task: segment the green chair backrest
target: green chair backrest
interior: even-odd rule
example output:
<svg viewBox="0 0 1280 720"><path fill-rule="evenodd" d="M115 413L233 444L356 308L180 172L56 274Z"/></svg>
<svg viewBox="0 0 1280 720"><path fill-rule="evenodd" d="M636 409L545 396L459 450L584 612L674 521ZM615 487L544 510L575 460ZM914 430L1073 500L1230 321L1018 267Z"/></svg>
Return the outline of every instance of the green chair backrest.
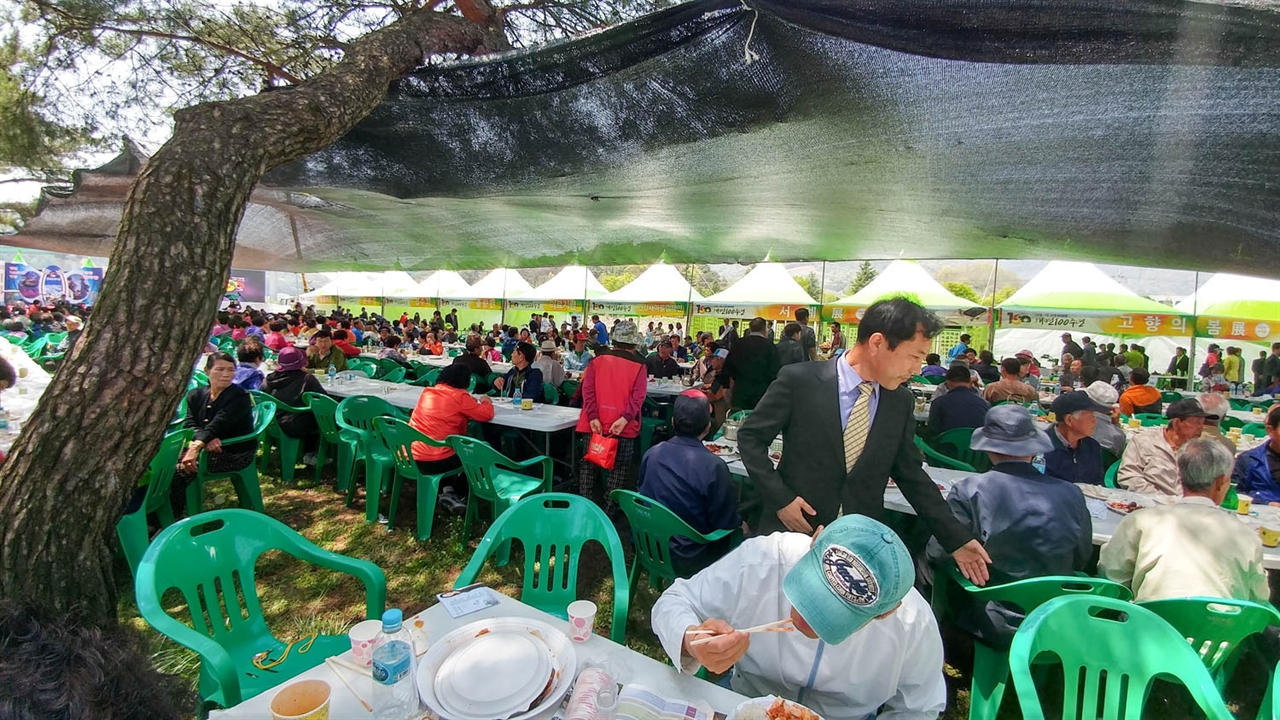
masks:
<svg viewBox="0 0 1280 720"><path fill-rule="evenodd" d="M379 417L372 420L375 431L389 450L397 469L402 475L412 478L417 478L421 474L412 454L413 443L420 443L434 447L449 447L446 442L437 441L423 434L404 421L389 417Z"/></svg>
<svg viewBox="0 0 1280 720"><path fill-rule="evenodd" d="M427 378L429 386L433 386L438 382L439 376L443 373L443 368L430 367L427 371L419 376Z"/></svg>
<svg viewBox="0 0 1280 720"><path fill-rule="evenodd" d="M708 543L730 535L733 531L723 531L715 534L719 537L710 537L697 531L667 507L657 501L632 491L617 489L609 494L628 519L636 561L650 574L651 583L656 580L669 581L682 577L674 566L670 553L670 545L673 537L684 537L700 543ZM737 528L737 539L741 541L741 531Z"/></svg>
<svg viewBox="0 0 1280 720"><path fill-rule="evenodd" d="M411 361L413 375L415 380L417 379L421 379L434 372L438 373L441 369L421 362Z"/></svg>
<svg viewBox="0 0 1280 720"><path fill-rule="evenodd" d="M1125 586L1107 579L1081 576L1044 576L1000 584L991 584L981 587L975 586L962 576L953 564L948 569L952 578L973 597L986 602L993 601L1016 606L1027 615L1050 600L1067 595L1089 595L1127 601L1132 598L1132 592Z"/></svg>
<svg viewBox="0 0 1280 720"><path fill-rule="evenodd" d="M926 384L937 385L941 384L945 379L945 375L933 375L929 376L924 376L924 381Z"/></svg>
<svg viewBox="0 0 1280 720"><path fill-rule="evenodd" d="M991 461L985 452L972 450L970 444L974 428L954 428L936 436L932 442L933 447L946 456L970 465L978 472L985 472L991 468Z"/></svg>
<svg viewBox="0 0 1280 720"><path fill-rule="evenodd" d="M1104 476L1104 485L1109 488L1117 488L1117 475L1120 464L1120 460L1116 460L1107 467Z"/></svg>
<svg viewBox="0 0 1280 720"><path fill-rule="evenodd" d="M197 384L197 386L202 386L207 387L209 384L209 380L207 376L203 371L195 370L192 377Z"/></svg>
<svg viewBox="0 0 1280 720"><path fill-rule="evenodd" d="M1180 681L1203 712L1212 720L1228 720L1233 718L1214 686L1212 677L1181 635L1155 613L1122 600L1090 596L1070 596L1050 600L1028 615L1013 639L1009 657L1010 670L1025 720L1043 720L1045 715L1030 667L1042 654L1054 654L1063 667L1063 704L1061 717L1070 719L1103 717L1109 720L1139 720L1153 679Z"/></svg>
<svg viewBox="0 0 1280 720"><path fill-rule="evenodd" d="M574 380L566 380L561 383L559 390L561 394L566 400L566 402L572 399L580 386L580 381Z"/></svg>
<svg viewBox="0 0 1280 720"><path fill-rule="evenodd" d="M167 434L161 444L149 467L150 478L143 503L146 512L151 513L170 501L169 488L175 474L180 455L183 449L192 439L194 430L182 429Z"/></svg>
<svg viewBox="0 0 1280 720"><path fill-rule="evenodd" d="M471 490L481 499L492 502L498 499L492 476L500 463L512 464L512 462L486 442L468 436L454 435L448 438L447 444L455 450L462 465Z"/></svg>
<svg viewBox="0 0 1280 720"><path fill-rule="evenodd" d="M1273 606L1238 600L1204 597L1189 597L1144 602L1139 605L1158 615L1175 628L1189 643L1211 673L1215 673L1221 668L1241 641L1253 634L1260 633L1271 625L1280 625L1280 614Z"/></svg>
<svg viewBox="0 0 1280 720"><path fill-rule="evenodd" d="M274 403L263 403L254 405L252 412L254 420L253 430L251 434L236 438L227 438L222 440L227 444L235 444L249 440L258 442L267 428L274 421L278 405ZM202 453L202 458L207 455Z"/></svg>
<svg viewBox="0 0 1280 720"><path fill-rule="evenodd" d="M399 383L404 381L406 374L406 369L402 367L397 367L397 368L383 375L380 379L387 382Z"/></svg>
<svg viewBox="0 0 1280 720"><path fill-rule="evenodd" d="M348 361L348 367L354 371L363 372L369 378L375 378L380 369L377 363L367 359L361 358L350 358Z"/></svg>
<svg viewBox="0 0 1280 720"><path fill-rule="evenodd" d="M1250 400L1242 398L1228 398L1229 405L1234 410L1238 410L1249 411L1253 404Z"/></svg>
<svg viewBox="0 0 1280 720"><path fill-rule="evenodd" d="M558 405L560 401L560 395L555 385L548 382L543 382L543 401L545 404Z"/></svg>
<svg viewBox="0 0 1280 720"><path fill-rule="evenodd" d="M1243 425L1241 431L1242 435L1249 435L1253 437L1260 438L1266 437L1267 435L1265 423L1248 423Z"/></svg>
<svg viewBox="0 0 1280 720"><path fill-rule="evenodd" d="M316 420L320 433L327 441L334 442L338 441L339 428L336 421L336 414L338 407L338 402L328 395L310 392L306 392L302 395Z"/></svg>
<svg viewBox="0 0 1280 720"><path fill-rule="evenodd" d="M291 406L265 392L256 390L250 392L256 406L266 403L276 406L276 412L277 420L280 412L293 413L304 413L310 410L306 407L297 407Z"/></svg>
<svg viewBox="0 0 1280 720"><path fill-rule="evenodd" d="M952 469L976 473L975 468L967 463L948 457L928 446L919 435L913 437L915 444L921 451L924 455L927 463L932 466Z"/></svg>
<svg viewBox="0 0 1280 720"><path fill-rule="evenodd" d="M338 405L335 417L338 426L356 431L364 438L372 438L375 431L373 420L379 417L390 417L404 419L403 413L385 400L374 396L352 396L344 399Z"/></svg>
<svg viewBox="0 0 1280 720"><path fill-rule="evenodd" d="M929 381L923 376L919 374L912 376L910 382L920 384L925 384Z"/></svg>
<svg viewBox="0 0 1280 720"><path fill-rule="evenodd" d="M396 370L403 370L404 368L397 362L390 358L380 358L375 361L377 366L379 369L379 379Z"/></svg>
<svg viewBox="0 0 1280 720"><path fill-rule="evenodd" d="M1180 393L1172 391L1161 391L1161 398L1163 403L1171 403L1183 399L1183 397Z"/></svg>
<svg viewBox="0 0 1280 720"><path fill-rule="evenodd" d="M47 335L39 338L31 342L22 348L27 355L32 359L38 359L49 343L49 339Z"/></svg>
<svg viewBox="0 0 1280 720"><path fill-rule="evenodd" d="M1243 421L1236 417L1228 415L1222 418L1219 422L1219 427L1224 431L1234 428L1243 428L1245 424Z"/></svg>
<svg viewBox="0 0 1280 720"><path fill-rule="evenodd" d="M485 559L504 543L513 539L523 546L524 562L523 583L520 601L564 619L568 605L578 599L577 577L584 545L591 541L599 543L609 557L614 582L615 608L612 637L618 643L625 634L625 623L629 584L621 541L611 521L594 502L581 496L563 493L542 493L523 499L505 511L489 528L468 565L457 582L469 585L479 573Z"/></svg>
<svg viewBox="0 0 1280 720"><path fill-rule="evenodd" d="M282 523L262 513L239 509L222 509L195 515L168 527L157 535L140 562L135 584L137 604L141 616L159 632L200 654L203 662L216 667L201 667L220 688L225 706L229 707L243 700L230 648L249 654L270 645L271 633L265 622L255 583L255 563L265 551L280 550L306 561L353 574L366 582L367 617L380 617L385 604L385 578L375 564L344 557L319 548ZM192 624L185 624L167 613L160 601L169 589L177 589L183 597ZM247 665L249 657L239 659Z"/></svg>
<svg viewBox="0 0 1280 720"><path fill-rule="evenodd" d="M1156 413L1137 413L1132 416L1139 419L1142 427L1157 426L1168 425L1168 420L1164 415Z"/></svg>

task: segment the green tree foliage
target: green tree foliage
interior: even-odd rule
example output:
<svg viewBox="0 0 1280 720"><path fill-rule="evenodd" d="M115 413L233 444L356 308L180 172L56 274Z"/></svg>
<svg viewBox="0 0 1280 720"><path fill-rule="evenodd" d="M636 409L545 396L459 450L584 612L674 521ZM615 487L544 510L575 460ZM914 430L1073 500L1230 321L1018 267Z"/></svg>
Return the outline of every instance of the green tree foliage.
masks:
<svg viewBox="0 0 1280 720"><path fill-rule="evenodd" d="M980 303L981 300L976 290L967 283L955 281L951 281L941 283L945 289L958 297L968 300L975 303Z"/></svg>
<svg viewBox="0 0 1280 720"><path fill-rule="evenodd" d="M723 278L707 264L696 264L682 267L682 273L698 293L705 297L718 293L726 288L727 284Z"/></svg>
<svg viewBox="0 0 1280 720"><path fill-rule="evenodd" d="M847 289L846 294L851 295L857 292L868 285L876 278L877 274L869 261L863 261L860 265L857 273Z"/></svg>

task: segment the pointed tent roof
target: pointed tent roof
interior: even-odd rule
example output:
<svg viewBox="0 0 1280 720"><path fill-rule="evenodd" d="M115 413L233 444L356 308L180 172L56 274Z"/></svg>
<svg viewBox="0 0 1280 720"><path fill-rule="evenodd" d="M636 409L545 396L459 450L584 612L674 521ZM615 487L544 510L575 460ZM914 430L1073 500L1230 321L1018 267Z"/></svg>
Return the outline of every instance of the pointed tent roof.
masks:
<svg viewBox="0 0 1280 720"><path fill-rule="evenodd" d="M1059 261L1052 261L1027 283L997 307L1003 310L1030 311L1066 311L1095 315L1125 313L1175 313L1174 308L1140 296L1105 274L1093 263Z"/></svg>
<svg viewBox="0 0 1280 720"><path fill-rule="evenodd" d="M605 296L603 300L614 302L640 303L649 302L683 302L703 300L703 296L691 287L687 281L675 267L660 261L649 267L639 276L625 286Z"/></svg>
<svg viewBox="0 0 1280 720"><path fill-rule="evenodd" d="M608 290L602 286L588 268L578 265L570 265L565 267L552 278L539 286L519 296L523 300L574 300L586 298L594 299L601 298L608 294Z"/></svg>
<svg viewBox="0 0 1280 720"><path fill-rule="evenodd" d="M515 269L499 268L493 270L470 287L467 294L455 297L462 299L477 298L488 299L501 299L517 297L532 290L532 286Z"/></svg>
<svg viewBox="0 0 1280 720"><path fill-rule="evenodd" d="M1176 309L1189 314L1257 320L1280 320L1280 281L1222 273L1214 275L1194 293L1175 305Z"/></svg>
<svg viewBox="0 0 1280 720"><path fill-rule="evenodd" d="M408 273L401 271L387 271L382 273L346 272L330 273L330 280L321 287L299 296L304 299L311 299L321 296L367 297L414 297L404 294L416 288L417 284Z"/></svg>
<svg viewBox="0 0 1280 720"><path fill-rule="evenodd" d="M408 297L437 298L464 298L470 296L471 288L457 272L444 270L440 270L433 273L416 286L414 293Z"/></svg>
<svg viewBox="0 0 1280 720"><path fill-rule="evenodd" d="M728 288L705 299L708 303L731 304L780 304L813 305L818 303L799 285L782 264L766 261L755 265L749 272Z"/></svg>
<svg viewBox="0 0 1280 720"><path fill-rule="evenodd" d="M981 307L978 303L956 296L939 283L922 267L913 261L894 260L867 285L857 292L834 303L840 306L868 306L885 297L908 293L925 307L932 310L963 311Z"/></svg>

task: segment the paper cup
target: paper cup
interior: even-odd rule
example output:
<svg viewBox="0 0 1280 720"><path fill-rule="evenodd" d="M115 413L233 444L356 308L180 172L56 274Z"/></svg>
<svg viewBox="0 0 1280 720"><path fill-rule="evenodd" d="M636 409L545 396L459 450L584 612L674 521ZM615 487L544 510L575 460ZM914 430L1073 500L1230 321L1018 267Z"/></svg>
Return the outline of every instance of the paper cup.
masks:
<svg viewBox="0 0 1280 720"><path fill-rule="evenodd" d="M1267 547L1275 547L1280 546L1280 524L1274 523L1269 523L1259 527L1258 531L1262 544Z"/></svg>
<svg viewBox="0 0 1280 720"><path fill-rule="evenodd" d="M1252 411L1253 415L1257 416L1261 416L1263 413L1261 407L1253 406Z"/></svg>
<svg viewBox="0 0 1280 720"><path fill-rule="evenodd" d="M374 641L382 626L381 620L367 620L356 624L348 632L354 658L356 663L367 666L371 665L371 658L373 650Z"/></svg>
<svg viewBox="0 0 1280 720"><path fill-rule="evenodd" d="M273 720L328 720L331 690L327 682L318 679L301 681L284 686L273 698L270 704L270 709Z"/></svg>
<svg viewBox="0 0 1280 720"><path fill-rule="evenodd" d="M1237 513L1241 515L1249 515L1251 510L1252 499L1249 495L1239 494L1237 496L1238 500Z"/></svg>
<svg viewBox="0 0 1280 720"><path fill-rule="evenodd" d="M522 398L521 403L521 409L527 411L533 409L534 404L532 399L528 398Z"/></svg>
<svg viewBox="0 0 1280 720"><path fill-rule="evenodd" d="M569 621L571 639L575 642L586 642L592 634L595 616L597 612L597 606L592 601L579 600L569 604L567 610Z"/></svg>
<svg viewBox="0 0 1280 720"><path fill-rule="evenodd" d="M1141 421L1136 418L1130 418L1128 421L1128 426L1133 429L1137 429L1141 427Z"/></svg>

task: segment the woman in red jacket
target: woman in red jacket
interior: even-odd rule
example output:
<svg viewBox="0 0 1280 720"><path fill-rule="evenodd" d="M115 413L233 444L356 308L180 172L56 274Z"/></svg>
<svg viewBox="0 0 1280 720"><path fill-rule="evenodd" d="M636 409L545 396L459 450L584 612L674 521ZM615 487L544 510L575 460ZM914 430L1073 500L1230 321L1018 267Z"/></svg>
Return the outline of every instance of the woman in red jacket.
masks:
<svg viewBox="0 0 1280 720"><path fill-rule="evenodd" d="M643 340L633 320L621 320L611 335L614 351L600 354L587 366L581 386L583 405L576 431L582 433L597 433L614 437L619 441L614 467L606 471L605 497L615 489L623 487L636 450L640 426L641 411L647 391L647 376L644 361L635 351L636 346L642 344ZM597 474L600 468L592 463L582 462L579 467L579 489L582 496L594 499ZM616 508L610 499L606 505L606 511L612 513Z"/></svg>
<svg viewBox="0 0 1280 720"><path fill-rule="evenodd" d="M466 391L472 375L465 366L456 364L443 369L435 386L424 388L409 420L410 426L432 439L443 441L451 435L465 435L469 419L484 422L494 419L494 408L490 399L484 396L479 402ZM417 441L411 449L420 471L426 474L440 474L459 469L462 465L454 450L448 447L433 447ZM464 475L459 474L443 480L438 502L455 514L465 510L468 485Z"/></svg>

